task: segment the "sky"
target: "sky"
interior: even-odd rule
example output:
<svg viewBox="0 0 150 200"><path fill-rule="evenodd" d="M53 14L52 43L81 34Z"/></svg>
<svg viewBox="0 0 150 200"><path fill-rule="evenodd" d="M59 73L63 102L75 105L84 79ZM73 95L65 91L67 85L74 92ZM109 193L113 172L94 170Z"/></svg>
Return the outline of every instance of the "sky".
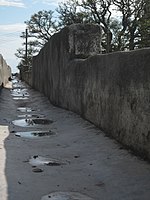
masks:
<svg viewBox="0 0 150 200"><path fill-rule="evenodd" d="M11 67L13 73L14 72L18 72L18 69L15 67L19 64L19 59L13 54L15 54L17 49L21 47L22 47L23 39L20 38L21 32L25 31L26 28L25 21L30 20L31 16L39 11L44 10L55 10L58 5L58 3L64 1L62 0L0 0L0 53L6 61L9 66Z"/></svg>

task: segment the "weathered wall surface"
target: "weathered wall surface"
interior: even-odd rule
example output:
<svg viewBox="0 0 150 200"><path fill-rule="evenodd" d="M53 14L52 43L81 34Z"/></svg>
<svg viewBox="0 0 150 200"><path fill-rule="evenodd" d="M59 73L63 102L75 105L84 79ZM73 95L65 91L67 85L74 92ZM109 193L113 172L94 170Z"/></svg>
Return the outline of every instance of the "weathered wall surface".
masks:
<svg viewBox="0 0 150 200"><path fill-rule="evenodd" d="M1 85L5 86L7 83L10 76L11 78L11 69L7 64L2 55L0 53L0 86L3 86Z"/></svg>
<svg viewBox="0 0 150 200"><path fill-rule="evenodd" d="M27 82L31 87L32 85L32 78L31 69L23 70L25 69L20 69L20 71L19 78L23 81Z"/></svg>
<svg viewBox="0 0 150 200"><path fill-rule="evenodd" d="M37 56L33 59L32 83L33 87L42 92L47 96L53 104L60 106L78 113L102 129L108 134L112 136L125 145L133 149L137 152L150 159L150 76L150 49L146 49L129 52L123 52L101 55L94 55L92 48L91 49L93 55L85 59L82 59L91 53L77 50L81 44L74 39L69 39L72 38L77 38L76 33L74 37L73 36L72 31L73 27L67 28L54 35ZM100 34L99 29L95 26L96 32L93 43L94 45L98 44L98 33L100 39ZM95 46L96 54L100 51L100 46ZM80 57L80 51L81 53L81 60Z"/></svg>

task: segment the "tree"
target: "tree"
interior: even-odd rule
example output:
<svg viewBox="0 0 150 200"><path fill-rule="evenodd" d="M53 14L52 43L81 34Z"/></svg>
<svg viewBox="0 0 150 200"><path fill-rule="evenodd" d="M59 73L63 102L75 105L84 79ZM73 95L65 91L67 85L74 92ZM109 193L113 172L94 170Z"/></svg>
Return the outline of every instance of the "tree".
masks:
<svg viewBox="0 0 150 200"><path fill-rule="evenodd" d="M76 23L92 23L99 24L102 28L102 43L103 51L108 52L124 50L134 50L132 49L148 46L150 45L150 5L149 0L67 0L67 1L60 3L56 10L59 15L57 23L54 19L52 10L47 11L43 10L31 16L30 20L24 22L27 26L28 32L28 64L30 67L32 60L32 58L50 38L55 32L59 30L65 26L70 25ZM21 59L21 66L25 65L25 55L24 48L19 48L15 55ZM120 13L120 17L116 19L113 13L113 8ZM24 40L27 33L23 32L21 36Z"/></svg>
<svg viewBox="0 0 150 200"><path fill-rule="evenodd" d="M17 53L16 51L15 56L21 60L18 66L19 68L22 67L24 67L27 71L30 67L31 69L32 63L32 59L35 54L38 53L38 49L33 46L37 46L35 44L35 42L28 42L27 54L27 58L26 60L26 55L25 50L26 49L22 48L17 49Z"/></svg>
<svg viewBox="0 0 150 200"><path fill-rule="evenodd" d="M125 42L123 39L120 44L120 42L118 41L120 40L118 40L121 29L122 28L121 23L120 21L114 18L112 18L110 24L110 28L112 32L112 51L118 51L124 48L125 46Z"/></svg>
<svg viewBox="0 0 150 200"><path fill-rule="evenodd" d="M123 50L127 49L131 50L135 49L138 45L138 41L139 37L138 30L139 19L141 18L142 12L145 4L144 0L113 0L113 4L116 5L117 9L121 14L121 20L122 28L119 32L118 37L118 50ZM125 44L125 46L121 45L124 44Z"/></svg>
<svg viewBox="0 0 150 200"><path fill-rule="evenodd" d="M72 24L81 23L88 23L93 22L93 21L89 13L85 12L79 4L79 1L77 0L69 0L65 2L61 2L56 10L57 11L59 15L58 20L59 18L59 22L58 25L59 29Z"/></svg>
<svg viewBox="0 0 150 200"><path fill-rule="evenodd" d="M69 0L65 3L61 3L58 10L60 15L59 17L60 21L63 25L69 25L73 23L92 23L99 24L102 28L102 45L103 49L107 52L125 50L132 50L140 47L139 43L141 40L141 45L145 46L148 39L149 33L150 15L149 17L150 9L148 10L149 0ZM113 9L120 13L120 17L116 18L113 13Z"/></svg>
<svg viewBox="0 0 150 200"><path fill-rule="evenodd" d="M141 18L139 21L139 26L140 42L140 47L150 47L150 2L147 0L145 2L145 4L142 17Z"/></svg>
<svg viewBox="0 0 150 200"><path fill-rule="evenodd" d="M111 8L110 10L110 8L112 0L80 0L82 1L76 0L68 0L67 2L63 3L60 4L58 10L57 8L57 12L61 15L59 16L60 22L60 24L65 25L69 25L75 23L93 23L98 24L102 27L103 33L103 38L102 45L105 50L106 48L106 52L108 52L112 51L111 40L112 42L112 33L110 29Z"/></svg>
<svg viewBox="0 0 150 200"><path fill-rule="evenodd" d="M28 66L30 68L32 64L32 57L39 52L39 51L50 38L52 35L57 29L56 24L55 26L55 21L53 21L53 11L48 11L42 10L44 11L39 11L39 12L31 16L30 20L24 22L27 26L28 32L28 40L27 47L28 45L27 52L27 58L26 60L25 51L25 42L23 43L23 47L19 48L15 54L21 61L19 65L19 67L22 67L27 68L24 66ZM21 36L20 37L25 40L26 36L26 32L22 32Z"/></svg>
<svg viewBox="0 0 150 200"><path fill-rule="evenodd" d="M26 23L29 34L28 32L28 37L29 37L35 40L39 47L43 47L44 44L49 40L53 33L57 31L57 28L55 24L55 21L53 21L53 11L49 10L50 11L42 10L44 11L40 11L31 16L31 19L29 21L25 21L25 25ZM24 33L25 34L24 32L22 36L24 37Z"/></svg>
<svg viewBox="0 0 150 200"><path fill-rule="evenodd" d="M112 32L110 28L110 22L112 14L111 8L112 2L112 0L82 0L82 3L80 4L85 10L89 12L96 24L98 24L102 27L103 33L103 38L102 45L105 50L106 48L106 52L111 52L112 50L112 44L111 46L112 38Z"/></svg>

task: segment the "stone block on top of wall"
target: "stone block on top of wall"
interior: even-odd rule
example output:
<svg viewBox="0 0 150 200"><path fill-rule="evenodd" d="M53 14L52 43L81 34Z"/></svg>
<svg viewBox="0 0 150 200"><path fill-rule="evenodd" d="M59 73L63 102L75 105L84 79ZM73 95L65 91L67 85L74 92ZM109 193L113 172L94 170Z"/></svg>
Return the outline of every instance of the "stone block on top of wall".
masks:
<svg viewBox="0 0 150 200"><path fill-rule="evenodd" d="M87 57L101 53L101 29L99 25L87 24L74 24L69 27L69 53L70 53L72 58L87 58Z"/></svg>

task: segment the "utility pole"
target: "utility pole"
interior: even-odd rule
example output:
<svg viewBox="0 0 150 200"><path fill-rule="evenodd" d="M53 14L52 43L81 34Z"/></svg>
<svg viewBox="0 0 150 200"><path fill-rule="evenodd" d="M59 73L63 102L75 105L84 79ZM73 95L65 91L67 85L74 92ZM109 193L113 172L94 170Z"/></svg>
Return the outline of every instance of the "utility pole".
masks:
<svg viewBox="0 0 150 200"><path fill-rule="evenodd" d="M26 29L25 35L26 33L25 38L26 38L25 45L25 63L27 69L28 66L28 53L27 55L28 48L28 44L27 46L28 40L28 29Z"/></svg>

